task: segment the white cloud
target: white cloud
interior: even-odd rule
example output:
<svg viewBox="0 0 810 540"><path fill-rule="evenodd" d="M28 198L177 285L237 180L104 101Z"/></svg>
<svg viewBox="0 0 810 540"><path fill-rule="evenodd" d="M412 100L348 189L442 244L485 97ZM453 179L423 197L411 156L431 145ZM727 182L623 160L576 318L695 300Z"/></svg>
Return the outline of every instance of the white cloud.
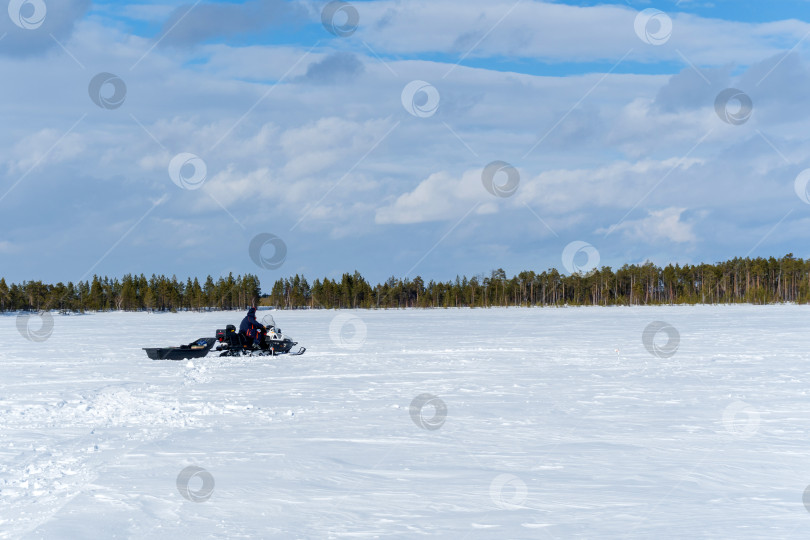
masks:
<svg viewBox="0 0 810 540"><path fill-rule="evenodd" d="M671 38L663 47L644 44L634 33L634 21L638 11L622 5L603 5L584 7L548 2L525 2L478 0L430 1L426 0L403 2L391 1L358 4L362 24L357 34L378 51L396 54L440 52L459 56L486 57L531 58L556 62L587 62L601 60L616 60L628 54L628 60L684 62L682 54L695 64L721 65L727 63L751 62L793 47L810 29L808 23L796 20L761 23L747 23L704 18L684 13L670 12L674 25Z"/></svg>
<svg viewBox="0 0 810 540"><path fill-rule="evenodd" d="M378 224L408 224L451 219L466 211L463 206L483 201L486 193L481 183L480 171L467 171L459 179L444 171L432 174L418 185L413 191L401 195L390 205L377 210L374 221Z"/></svg>
<svg viewBox="0 0 810 540"><path fill-rule="evenodd" d="M635 162L619 161L596 169L554 170L544 172L532 178L525 178L525 170L518 191L513 197L497 199L486 191L482 182L482 169L466 171L458 178L445 171L431 174L414 189L399 196L391 203L378 209L375 218L377 224L408 224L457 219L477 203L477 214L497 213L500 209L518 207L524 204L540 208L544 214L554 216L597 211L601 208L630 208L657 187L661 180L674 171L685 171L703 161L696 158L671 158L660 161L646 160Z"/></svg>
<svg viewBox="0 0 810 540"><path fill-rule="evenodd" d="M636 220L629 220L609 229L598 229L596 233L623 232L627 239L634 242L642 242L648 244L655 244L662 241L681 243L696 243L697 238L693 230L694 224L681 221L681 217L686 208L672 208L649 211L647 217Z"/></svg>
<svg viewBox="0 0 810 540"><path fill-rule="evenodd" d="M26 137L15 144L12 150L13 158L8 163L10 172L15 174L24 173L45 162L52 164L58 163L78 157L86 148L84 137L77 133L66 134L52 128L46 128Z"/></svg>
<svg viewBox="0 0 810 540"><path fill-rule="evenodd" d="M283 171L285 175L298 178L324 172L336 180L349 171L348 166L344 169L336 166L345 161L348 156L355 156L357 160L367 151L392 127L393 122L384 120L373 119L365 122L358 122L336 117L326 117L299 127L290 128L280 136L279 142L287 160Z"/></svg>
<svg viewBox="0 0 810 540"><path fill-rule="evenodd" d="M618 161L598 168L569 170L563 169L547 171L521 184L519 195L527 201L540 206L547 212L554 214L560 214L585 210L597 211L601 208L630 208L641 202L649 194L657 189L662 189L661 184L675 171L686 171L691 167L702 162L700 158L684 158L673 157L662 160Z"/></svg>
<svg viewBox="0 0 810 540"><path fill-rule="evenodd" d="M239 173L233 165L224 170L217 172L209 178L201 189L211 196L213 200L201 199L201 208L213 210L220 205L230 209L238 202L244 203L251 200L256 210L261 210L256 201L272 196L279 204L287 202L284 192L280 188L279 184L273 178L269 169L264 168L246 173Z"/></svg>

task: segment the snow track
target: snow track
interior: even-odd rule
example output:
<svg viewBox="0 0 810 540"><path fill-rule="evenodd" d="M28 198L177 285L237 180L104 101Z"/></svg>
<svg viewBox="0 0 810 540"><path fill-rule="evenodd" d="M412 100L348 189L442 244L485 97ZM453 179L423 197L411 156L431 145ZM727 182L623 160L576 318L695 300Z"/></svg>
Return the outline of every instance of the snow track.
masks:
<svg viewBox="0 0 810 540"><path fill-rule="evenodd" d="M149 389L141 388L134 389L112 386L91 394L52 403L32 402L21 408L8 408L6 403L0 403L3 414L0 429L13 440L16 434L29 433L32 425L45 432L19 450L11 442L6 452L18 454L0 464L0 503L4 507L3 518L23 529L31 530L50 517L97 479L102 470L145 443L162 439L172 433L195 425L192 408L183 409L177 400L166 402L149 393Z"/></svg>

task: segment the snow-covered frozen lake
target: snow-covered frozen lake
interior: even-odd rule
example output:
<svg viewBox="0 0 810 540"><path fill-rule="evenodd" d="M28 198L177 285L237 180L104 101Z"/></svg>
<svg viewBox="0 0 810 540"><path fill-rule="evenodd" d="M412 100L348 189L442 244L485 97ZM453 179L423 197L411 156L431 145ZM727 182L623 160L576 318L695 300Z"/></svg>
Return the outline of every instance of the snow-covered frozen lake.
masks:
<svg viewBox="0 0 810 540"><path fill-rule="evenodd" d="M177 314L111 313L53 317L52 335L41 342L23 338L16 315L0 316L4 344L0 352L0 538L36 538L418 538L806 538L810 530L810 515L802 500L810 478L810 306L770 306L273 312L279 326L308 349L303 357L221 358L214 355L190 362L150 361L140 347L183 344L242 319L243 313ZM28 328L35 332L41 323L33 318Z"/></svg>

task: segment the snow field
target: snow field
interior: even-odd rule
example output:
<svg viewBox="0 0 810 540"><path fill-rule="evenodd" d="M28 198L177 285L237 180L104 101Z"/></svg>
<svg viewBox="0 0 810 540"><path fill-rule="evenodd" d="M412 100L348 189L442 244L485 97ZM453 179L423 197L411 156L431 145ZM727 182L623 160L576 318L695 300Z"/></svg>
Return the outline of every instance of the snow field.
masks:
<svg viewBox="0 0 810 540"><path fill-rule="evenodd" d="M207 358L180 362L150 361L140 347L182 344L239 321L243 313L175 314L115 313L63 316L54 313L52 332L44 341L30 341L18 329L18 315L0 316L7 342L0 355L0 538L106 537L335 538L415 537L496 538L805 537L810 518L802 497L810 482L808 456L810 413L807 321L810 307L774 306L273 312L277 324L308 350L301 358Z"/></svg>

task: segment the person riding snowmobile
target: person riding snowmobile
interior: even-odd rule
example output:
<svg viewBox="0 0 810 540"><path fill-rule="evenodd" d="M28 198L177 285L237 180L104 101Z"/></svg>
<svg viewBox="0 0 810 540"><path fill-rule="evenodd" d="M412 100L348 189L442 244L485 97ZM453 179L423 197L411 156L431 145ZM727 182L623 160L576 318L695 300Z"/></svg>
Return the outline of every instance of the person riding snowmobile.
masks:
<svg viewBox="0 0 810 540"><path fill-rule="evenodd" d="M266 327L257 321L256 316L256 307L252 306L248 311L246 316L242 321L240 325L239 332L247 336L248 338L253 340L253 345L257 347L261 346L262 339L266 332Z"/></svg>

